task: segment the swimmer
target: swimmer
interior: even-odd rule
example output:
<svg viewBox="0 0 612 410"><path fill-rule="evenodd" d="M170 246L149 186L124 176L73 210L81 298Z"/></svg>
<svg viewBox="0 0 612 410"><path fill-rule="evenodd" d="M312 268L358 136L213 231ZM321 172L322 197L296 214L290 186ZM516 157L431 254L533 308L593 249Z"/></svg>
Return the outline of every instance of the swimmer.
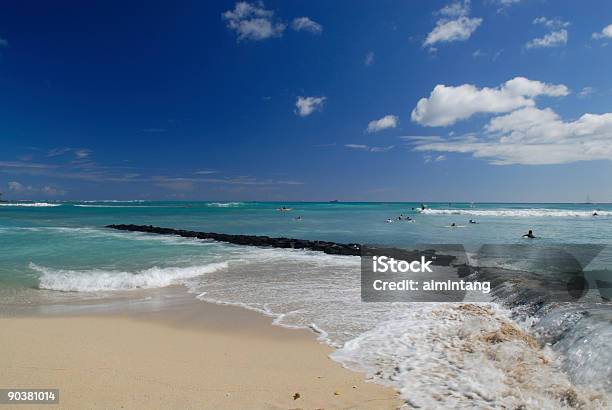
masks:
<svg viewBox="0 0 612 410"><path fill-rule="evenodd" d="M426 208L424 204L422 202L421 204L421 210L425 210Z"/></svg>
<svg viewBox="0 0 612 410"><path fill-rule="evenodd" d="M477 222L475 220L471 219L469 221L470 224L477 224Z"/></svg>
<svg viewBox="0 0 612 410"><path fill-rule="evenodd" d="M532 230L529 230L527 234L522 235L523 238L527 238L532 239L536 237L533 234Z"/></svg>
<svg viewBox="0 0 612 410"><path fill-rule="evenodd" d="M457 226L456 223L452 222L454 223L451 223L450 227L456 227Z"/></svg>
<svg viewBox="0 0 612 410"><path fill-rule="evenodd" d="M594 216L598 216L598 214L596 211L591 215Z"/></svg>
<svg viewBox="0 0 612 410"><path fill-rule="evenodd" d="M300 216L298 216L293 219L297 220L302 220L302 217Z"/></svg>
<svg viewBox="0 0 612 410"><path fill-rule="evenodd" d="M392 219L388 218L386 221L386 223L393 223L394 221Z"/></svg>

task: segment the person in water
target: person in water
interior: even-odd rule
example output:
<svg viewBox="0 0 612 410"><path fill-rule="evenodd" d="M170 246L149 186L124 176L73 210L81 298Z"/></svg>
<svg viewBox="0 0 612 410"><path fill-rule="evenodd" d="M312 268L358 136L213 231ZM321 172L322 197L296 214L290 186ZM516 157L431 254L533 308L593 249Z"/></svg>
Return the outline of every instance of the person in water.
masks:
<svg viewBox="0 0 612 410"><path fill-rule="evenodd" d="M424 204L422 202L421 204L421 210L425 210L426 208Z"/></svg>
<svg viewBox="0 0 612 410"><path fill-rule="evenodd" d="M522 235L523 238L527 238L532 239L536 237L533 234L532 230L529 230L527 234Z"/></svg>
<svg viewBox="0 0 612 410"><path fill-rule="evenodd" d="M452 222L454 223L451 223L450 227L456 227L456 223Z"/></svg>
<svg viewBox="0 0 612 410"><path fill-rule="evenodd" d="M471 219L469 221L470 224L476 224L477 222L475 220Z"/></svg>

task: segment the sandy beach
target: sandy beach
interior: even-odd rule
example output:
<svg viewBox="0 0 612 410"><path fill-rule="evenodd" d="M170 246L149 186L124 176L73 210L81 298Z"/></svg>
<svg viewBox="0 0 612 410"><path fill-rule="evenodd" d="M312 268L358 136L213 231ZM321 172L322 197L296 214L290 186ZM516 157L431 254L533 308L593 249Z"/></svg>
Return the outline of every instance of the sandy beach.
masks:
<svg viewBox="0 0 612 410"><path fill-rule="evenodd" d="M147 312L93 314L74 316L21 316L0 318L0 337L2 349L0 356L0 385L4 388L60 388L60 404L44 408L78 409L109 408L141 409L182 408L238 408L245 409L276 408L290 409L341 408L393 409L402 405L394 390L364 381L363 375L346 370L327 357L332 349L317 342L311 331L286 329L271 325L269 318L238 308L197 302L184 307Z"/></svg>

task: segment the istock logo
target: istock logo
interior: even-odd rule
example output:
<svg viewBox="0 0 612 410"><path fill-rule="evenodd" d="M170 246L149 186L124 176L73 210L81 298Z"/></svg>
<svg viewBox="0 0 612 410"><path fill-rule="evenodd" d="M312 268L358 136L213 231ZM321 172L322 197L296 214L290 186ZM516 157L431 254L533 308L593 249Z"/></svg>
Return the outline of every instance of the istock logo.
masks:
<svg viewBox="0 0 612 410"><path fill-rule="evenodd" d="M531 244L471 244L468 249L462 244L422 244L403 247L383 247L371 245L361 245L361 294L363 302L484 302L497 301L510 306L568 302L595 303L609 302L612 298L612 246L593 244L568 244L536 246Z"/></svg>
<svg viewBox="0 0 612 410"><path fill-rule="evenodd" d="M415 273L422 272L433 272L429 266L432 262L431 260L427 261L425 256L421 256L420 260L414 260L410 262L403 260L397 260L393 257L381 256L372 256L373 264L373 272L380 273L392 272L393 273L404 273L411 272Z"/></svg>

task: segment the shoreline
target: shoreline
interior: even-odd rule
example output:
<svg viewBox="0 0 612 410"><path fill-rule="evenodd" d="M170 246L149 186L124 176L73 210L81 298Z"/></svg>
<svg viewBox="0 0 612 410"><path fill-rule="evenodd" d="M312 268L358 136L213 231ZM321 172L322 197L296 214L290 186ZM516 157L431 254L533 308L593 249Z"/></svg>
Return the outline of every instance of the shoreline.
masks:
<svg viewBox="0 0 612 410"><path fill-rule="evenodd" d="M196 300L191 303L180 303L159 309L138 308L132 311L116 312L83 312L35 315L0 316L0 337L3 341L3 351L0 357L0 385L4 388L60 388L60 404L49 408L230 408L340 408L395 409L403 404L395 390L373 383L365 382L363 375L344 368L329 358L332 348L316 341L316 333L305 329L289 329L272 325L271 318L239 307L217 305Z"/></svg>

